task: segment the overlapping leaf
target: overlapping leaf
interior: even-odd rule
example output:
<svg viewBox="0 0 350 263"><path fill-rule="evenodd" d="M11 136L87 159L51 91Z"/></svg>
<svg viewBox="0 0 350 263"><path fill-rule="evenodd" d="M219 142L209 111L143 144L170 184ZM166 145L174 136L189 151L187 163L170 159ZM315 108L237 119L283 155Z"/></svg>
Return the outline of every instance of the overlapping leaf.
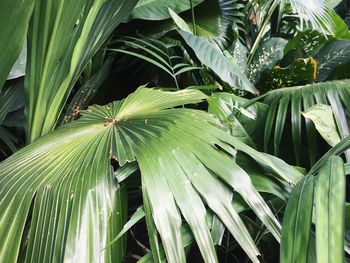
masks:
<svg viewBox="0 0 350 263"><path fill-rule="evenodd" d="M323 168L321 168L316 185L315 192L315 201L316 207L315 211L316 231L316 240L317 262L344 262L344 253L345 209L345 196L346 192L345 185L345 180L344 165L341 157L331 156Z"/></svg>
<svg viewBox="0 0 350 263"><path fill-rule="evenodd" d="M148 38L123 37L123 38L117 40L116 42L123 44L122 48L112 49L114 51L135 57L143 60L152 64L160 69L169 75L174 80L174 84L178 87L178 81L177 79L181 74L195 70L201 69L202 68L191 64L188 60L177 55L174 51L172 46L166 44L159 40Z"/></svg>
<svg viewBox="0 0 350 263"><path fill-rule="evenodd" d="M216 256L210 232L205 220L206 204L220 218L252 260L257 263L258 251L243 222L231 204L233 189L239 193L277 239L281 233L279 224L267 205L255 189L245 171L235 163L231 157L217 148L229 151L233 147L249 155L281 179L294 184L302 177L299 173L277 158L258 152L211 124L216 121L206 112L189 109L168 109L183 104L201 102L206 96L198 90L186 90L173 93L144 88L140 88L124 100L114 102L106 106L94 106L83 112L82 118L29 145L0 164L0 238L1 244L0 255L3 262L14 262L20 249L21 239L25 237L24 229L29 216L31 221L26 261L80 261L118 262L122 256L122 246L117 249L112 246L121 245L117 243L101 251L122 228L123 204L112 180L109 162L111 157L116 158L121 165L137 159L141 171L145 213L155 262L159 257L156 230L160 236L168 262L181 262L185 260L184 246L181 236L182 216L188 223L205 261L216 262Z"/></svg>
<svg viewBox="0 0 350 263"><path fill-rule="evenodd" d="M258 94L257 90L254 86L242 72L238 66L230 62L229 59L224 56L220 50L206 41L202 38L195 36L184 31L179 31L180 34L185 41L191 48L195 53L198 59L205 65L211 69L225 82L229 84L232 88L244 90L248 91L254 94Z"/></svg>
<svg viewBox="0 0 350 263"><path fill-rule="evenodd" d="M108 1L100 0L89 1L85 0L69 1L55 1L37 0L28 36L28 54L26 74L26 87L28 96L27 111L28 126L29 130L28 141L31 142L53 130L64 105L74 84L87 63L97 51L117 25L129 15L137 1L133 0Z"/></svg>
<svg viewBox="0 0 350 263"><path fill-rule="evenodd" d="M168 11L168 7L172 9L177 13L187 10L191 8L191 3L194 7L205 0L180 0L176 1L168 0L140 0L131 14L129 19L137 19L156 20L160 20L170 18L170 15Z"/></svg>
<svg viewBox="0 0 350 263"><path fill-rule="evenodd" d="M321 104L330 105L332 108L338 131L342 139L349 135L349 130L346 119L346 111L350 110L349 97L349 87L350 83L347 79L343 81L333 81L317 84L313 84L302 86L279 89L270 92L263 96L263 102L270 106L265 126L264 137L265 151L270 151L272 147L276 156L284 149L281 145L282 140L287 143L290 142L289 136L291 135L293 149L296 163L301 164L301 160L308 157L302 154L307 150L309 154L308 158L310 162L311 166L316 162L317 134L316 130L311 120L303 117L301 112L305 111L316 104ZM303 148L303 141L307 142L307 148ZM305 129L305 133L301 132ZM286 140L282 139L289 138Z"/></svg>
<svg viewBox="0 0 350 263"><path fill-rule="evenodd" d="M26 35L28 28L28 24L33 11L34 4L35 0L5 0L1 2L0 17L0 36L1 34L0 43L0 50L1 48L0 59L1 63L0 68L0 92L10 72L12 67L20 53L22 48L25 41Z"/></svg>
<svg viewBox="0 0 350 263"><path fill-rule="evenodd" d="M311 225L314 191L314 179L310 176L301 180L294 188L289 198L287 207L284 216L282 238L280 252L280 263L287 262L307 262L307 256L309 248L309 241L311 233Z"/></svg>

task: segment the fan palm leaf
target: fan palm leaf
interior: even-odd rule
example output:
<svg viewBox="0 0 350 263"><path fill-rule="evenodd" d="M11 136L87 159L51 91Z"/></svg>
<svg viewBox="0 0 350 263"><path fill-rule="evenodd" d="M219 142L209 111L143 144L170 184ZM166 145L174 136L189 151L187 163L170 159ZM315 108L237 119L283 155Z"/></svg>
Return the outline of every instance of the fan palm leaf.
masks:
<svg viewBox="0 0 350 263"><path fill-rule="evenodd" d="M301 23L300 25L302 31L305 26L308 27L309 23L313 29L319 30L324 33L334 33L334 22L332 16L332 10L329 5L329 1L325 0L311 0L307 1L297 0L279 0L282 7L288 2L292 8L294 13L298 14Z"/></svg>
<svg viewBox="0 0 350 263"><path fill-rule="evenodd" d="M207 97L198 90L185 90L171 93L142 87L124 100L114 102L106 106L94 106L83 112L81 118L36 141L13 155L0 164L0 243L0 262L15 262L21 248L21 240L26 238L26 222L31 216L26 257L27 261L78 261L120 262L123 252L123 243L107 244L122 230L125 203L122 198L123 193L113 179L110 164L111 157L117 159L120 165L137 160L141 171L144 206L154 261L158 262L160 256L157 231L160 236L168 262L185 262L184 244L181 235L182 216L189 225L205 261L217 262L213 242L205 218L207 206L221 219L253 262L258 262L257 256L259 252L242 220L231 204L233 189L239 193L276 238L280 239L280 225L267 205L253 186L249 177L234 161L232 157L219 149L232 152L232 147L250 156L280 179L295 185L302 175L279 159L256 151L213 125L220 125L207 112L182 108L169 109L183 104L200 102Z"/></svg>

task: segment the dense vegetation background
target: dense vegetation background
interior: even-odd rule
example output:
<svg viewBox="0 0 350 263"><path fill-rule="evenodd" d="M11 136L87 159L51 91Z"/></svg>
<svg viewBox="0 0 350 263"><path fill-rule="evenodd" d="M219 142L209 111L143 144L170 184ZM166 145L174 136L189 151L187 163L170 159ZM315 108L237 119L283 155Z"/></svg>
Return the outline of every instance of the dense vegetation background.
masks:
<svg viewBox="0 0 350 263"><path fill-rule="evenodd" d="M0 8L0 262L299 262L350 262L350 197L349 193L350 153L349 121L350 101L350 2L337 0L7 0L1 0Z"/></svg>

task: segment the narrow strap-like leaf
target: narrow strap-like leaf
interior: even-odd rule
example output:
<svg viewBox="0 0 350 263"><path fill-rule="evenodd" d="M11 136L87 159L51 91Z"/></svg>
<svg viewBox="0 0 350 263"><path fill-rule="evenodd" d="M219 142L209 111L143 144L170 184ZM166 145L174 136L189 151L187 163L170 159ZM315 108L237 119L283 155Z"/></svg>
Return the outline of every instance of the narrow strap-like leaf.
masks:
<svg viewBox="0 0 350 263"><path fill-rule="evenodd" d="M316 213L315 217L316 223L316 239L317 263L333 263L344 262L344 250L345 210L345 178L344 165L342 159L336 156L332 156L320 171L316 185L315 193Z"/></svg>
<svg viewBox="0 0 350 263"><path fill-rule="evenodd" d="M275 125L274 144L274 155L278 157L279 153L280 144L284 128L286 120L287 111L290 99L288 94L284 94L280 100L279 106L277 112L276 122Z"/></svg>
<svg viewBox="0 0 350 263"><path fill-rule="evenodd" d="M309 240L311 229L311 223L313 203L314 182L312 177L308 176L301 180L294 188L289 198L283 221L282 236L280 251L280 263L287 263L294 262L303 263L307 263L308 247Z"/></svg>
<svg viewBox="0 0 350 263"><path fill-rule="evenodd" d="M298 93L294 94L292 94L291 99L291 117L292 135L294 152L297 165L301 165L301 112L301 95Z"/></svg>

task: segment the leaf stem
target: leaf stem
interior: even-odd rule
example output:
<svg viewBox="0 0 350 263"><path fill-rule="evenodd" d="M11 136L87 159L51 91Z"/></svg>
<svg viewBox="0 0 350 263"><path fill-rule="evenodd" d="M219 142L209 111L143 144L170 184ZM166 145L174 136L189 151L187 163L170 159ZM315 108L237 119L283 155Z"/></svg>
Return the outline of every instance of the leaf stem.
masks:
<svg viewBox="0 0 350 263"><path fill-rule="evenodd" d="M196 26L195 17L193 4L192 0L190 0L190 5L192 18L193 30L193 34L196 35L197 35L196 30Z"/></svg>
<svg viewBox="0 0 350 263"><path fill-rule="evenodd" d="M274 0L263 23L260 29L257 37L255 40L249 55L248 62L248 66L250 65L258 47L264 35L266 26L267 26L271 19L272 15L276 9L280 1Z"/></svg>

